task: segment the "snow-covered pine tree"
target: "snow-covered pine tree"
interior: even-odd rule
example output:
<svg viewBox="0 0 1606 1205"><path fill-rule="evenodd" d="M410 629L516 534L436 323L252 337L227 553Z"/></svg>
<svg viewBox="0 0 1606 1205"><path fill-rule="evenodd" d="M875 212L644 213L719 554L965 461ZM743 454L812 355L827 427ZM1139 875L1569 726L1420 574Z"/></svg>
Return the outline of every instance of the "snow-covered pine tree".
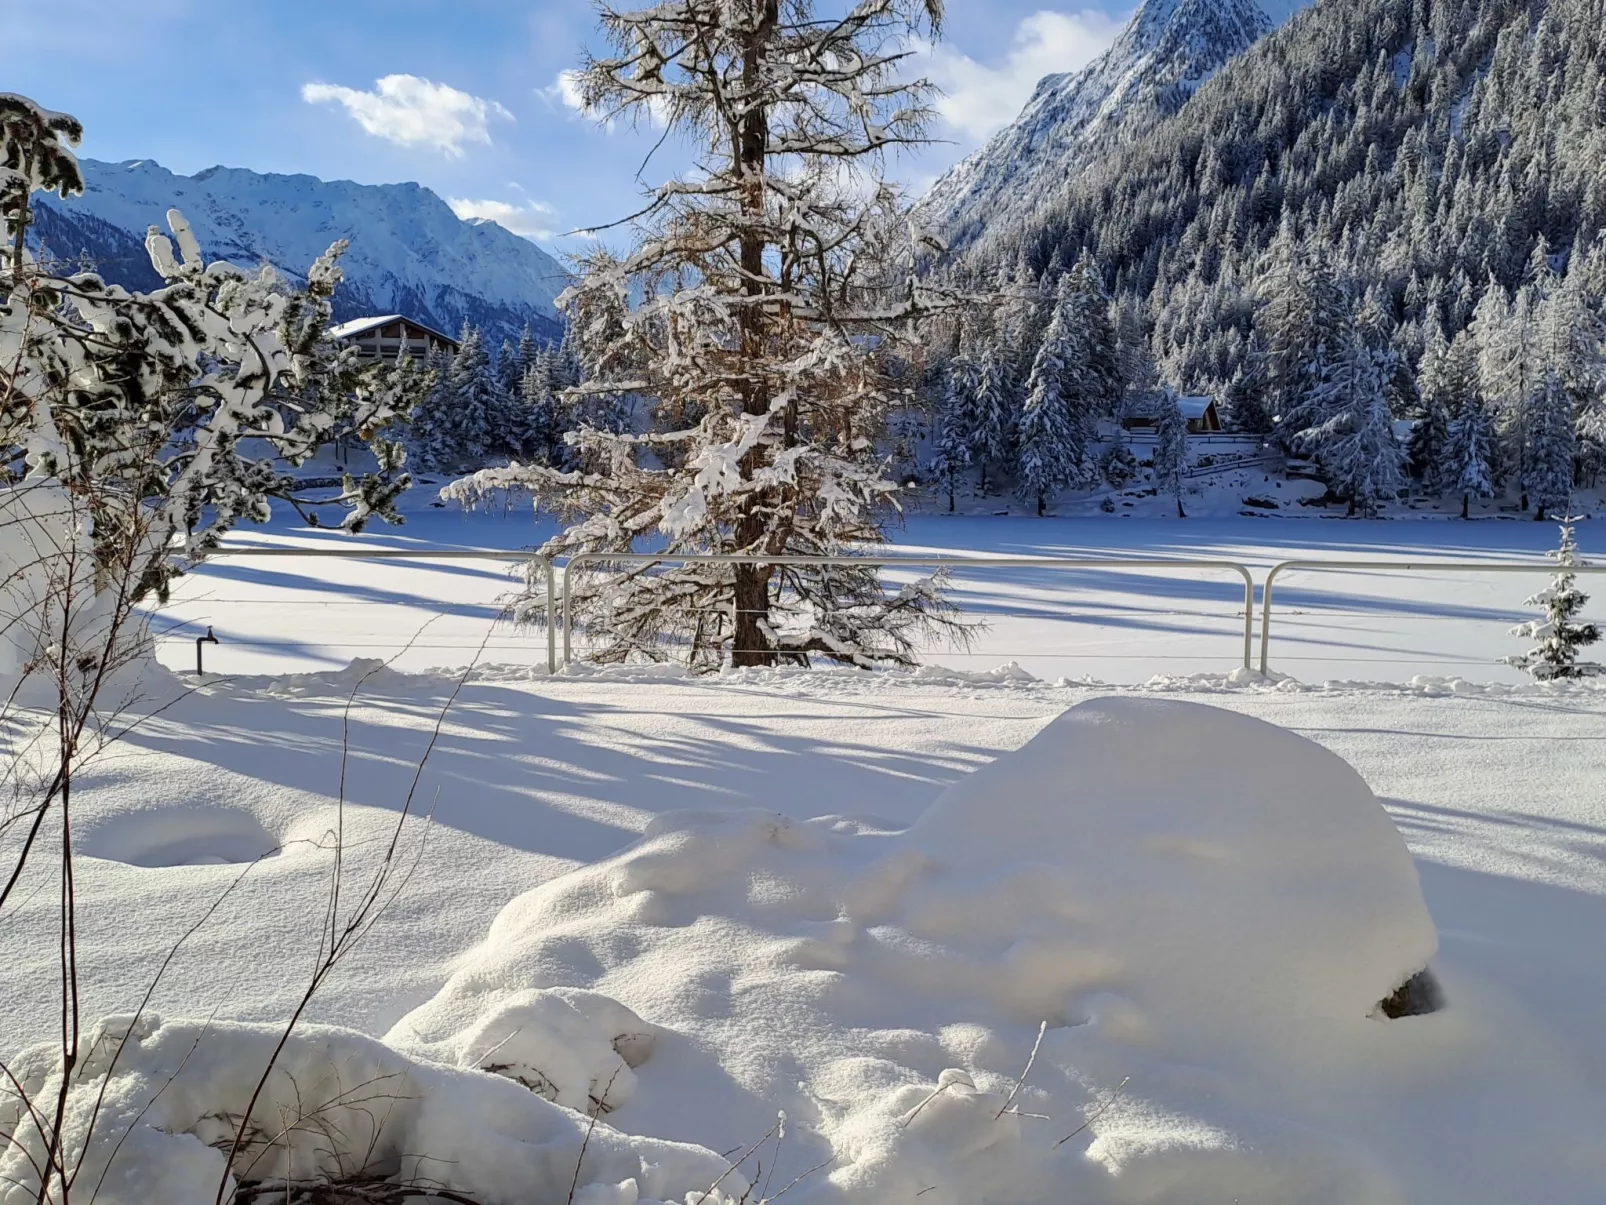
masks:
<svg viewBox="0 0 1606 1205"><path fill-rule="evenodd" d="M1015 389L1011 371L1014 355L1007 343L1001 343L996 331L993 338L984 338L977 364L976 392L973 407L971 459L979 473L978 492L985 496L989 490L987 474L989 466L1000 467L1009 461L1017 410Z"/></svg>
<svg viewBox="0 0 1606 1205"><path fill-rule="evenodd" d="M1073 283L1069 275L1062 276L1052 313L1035 357L1027 383L1026 396L1017 427L1016 490L1022 501L1035 506L1037 515L1045 515L1049 495L1086 480L1090 477L1089 452L1082 423L1070 410L1071 402L1086 392L1079 378L1080 366L1073 358L1082 346L1078 332L1071 327L1077 313L1073 303Z"/></svg>
<svg viewBox="0 0 1606 1205"><path fill-rule="evenodd" d="M1430 316L1427 322L1423 350L1419 363L1416 386L1420 404L1420 414L1411 434L1408 452L1411 471L1421 483L1423 490L1430 494L1442 493L1446 471L1445 455L1453 406L1457 405L1449 357L1449 344L1437 316Z"/></svg>
<svg viewBox="0 0 1606 1205"><path fill-rule="evenodd" d="M1526 438L1524 482L1537 519L1542 520L1548 511L1567 508L1572 492L1576 443L1572 397L1564 387L1559 373L1552 369L1545 371L1543 383L1529 406L1529 415L1524 425Z"/></svg>
<svg viewBox="0 0 1606 1205"><path fill-rule="evenodd" d="M454 459L450 423L452 409L450 387L447 378L448 358L437 348L430 348L423 361L423 375L430 383L423 397L414 408L404 427L404 435L409 462L424 471L442 471L451 466Z"/></svg>
<svg viewBox="0 0 1606 1205"><path fill-rule="evenodd" d="M1382 501L1396 497L1403 486L1403 453L1393 431L1393 418L1387 385L1393 369L1393 352L1374 346L1360 322L1352 322L1325 368L1320 386L1313 392L1312 409L1326 416L1320 423L1302 429L1297 436L1299 446L1316 451L1335 491L1348 500L1350 515L1375 516Z"/></svg>
<svg viewBox="0 0 1606 1205"><path fill-rule="evenodd" d="M506 487L527 489L572 522L541 550L548 556L631 551L643 540L666 554L715 553L762 557L847 555L883 540L882 522L900 487L886 478L876 443L889 408L904 400L888 377L888 358L924 308L925 290L907 279L900 201L878 175L883 152L922 140L930 88L902 77L902 47L939 24L938 0L864 0L823 18L809 0L736 0L722 4L666 0L638 11L601 6L601 22L617 53L589 59L573 78L586 111L603 120L652 120L699 142L696 173L658 186L633 222L638 238L620 258L599 250L581 260L579 282L562 298L588 374L570 397L634 399L642 430L614 433L587 426L569 435L581 466L570 473L536 467L484 472L452 488L466 498ZM944 619L936 580L888 594L873 569L759 563L670 565L582 575L575 599L603 660L683 658L696 667L769 665L819 656L860 665L912 662L917 633Z"/></svg>
<svg viewBox="0 0 1606 1205"><path fill-rule="evenodd" d="M1187 431L1176 393L1167 386L1161 391L1156 403L1157 417L1153 472L1157 490L1174 498L1178 518L1187 518L1182 501L1187 453Z"/></svg>
<svg viewBox="0 0 1606 1205"><path fill-rule="evenodd" d="M1069 361L1075 370L1066 378L1066 407L1081 430L1083 443L1090 446L1098 439L1098 421L1115 417L1124 389L1117 333L1112 319L1110 299L1101 274L1091 254L1084 248L1067 275L1068 287L1065 302L1069 307L1069 328L1076 345Z"/></svg>
<svg viewBox="0 0 1606 1205"><path fill-rule="evenodd" d="M1561 546L1549 555L1557 562L1558 570L1548 587L1526 600L1525 605L1542 609L1545 617L1517 625L1511 629L1511 635L1538 641L1527 653L1504 658L1504 662L1527 671L1540 681L1596 676L1604 672L1601 664L1579 660L1579 651L1600 640L1600 627L1579 617L1589 597L1578 589L1575 569L1585 563L1578 558L1573 517L1561 520Z"/></svg>
<svg viewBox="0 0 1606 1205"><path fill-rule="evenodd" d="M978 364L962 349L951 358L943 370L942 389L935 416L933 452L929 467L936 482L945 495L949 513L956 511L956 497L961 476L971 466L975 441L975 413L979 382Z"/></svg>
<svg viewBox="0 0 1606 1205"><path fill-rule="evenodd" d="M525 463L551 464L557 440L558 407L549 369L545 371L536 357L532 356L532 361L523 374L515 408L517 422L513 433L517 441L519 459Z"/></svg>
<svg viewBox="0 0 1606 1205"><path fill-rule="evenodd" d="M1306 255L1293 239L1291 222L1285 221L1272 255L1270 272L1261 285L1262 304L1256 327L1266 332L1268 393L1275 411L1272 422L1281 442L1290 445L1297 443L1299 433L1321 425L1332 415L1324 408L1324 378L1343 341L1349 324L1349 290L1337 278L1326 258Z"/></svg>
<svg viewBox="0 0 1606 1205"><path fill-rule="evenodd" d="M504 338L498 351L495 366L495 372L498 383L505 394L509 396L517 396L521 385L523 374L523 367L519 361L518 348L511 339ZM523 329L528 335L528 326Z"/></svg>
<svg viewBox="0 0 1606 1205"><path fill-rule="evenodd" d="M1543 384L1543 364L1531 288L1524 286L1509 301L1504 289L1492 277L1468 324L1478 347L1479 390L1493 414L1500 443L1499 458L1502 473L1512 475L1522 490L1521 505L1525 511L1529 505L1528 425Z"/></svg>
<svg viewBox="0 0 1606 1205"><path fill-rule="evenodd" d="M1272 412L1268 407L1268 384L1266 379L1267 351L1261 336L1256 331L1249 339L1239 366L1225 388L1223 395L1224 422L1233 431L1248 434L1267 434L1273 429Z"/></svg>
<svg viewBox="0 0 1606 1205"><path fill-rule="evenodd" d="M496 367L491 360L479 328L465 324L457 353L451 359L446 371L448 411L443 415L451 465L458 468L477 467L489 457L505 449L504 433L509 421L510 399L501 386Z"/></svg>

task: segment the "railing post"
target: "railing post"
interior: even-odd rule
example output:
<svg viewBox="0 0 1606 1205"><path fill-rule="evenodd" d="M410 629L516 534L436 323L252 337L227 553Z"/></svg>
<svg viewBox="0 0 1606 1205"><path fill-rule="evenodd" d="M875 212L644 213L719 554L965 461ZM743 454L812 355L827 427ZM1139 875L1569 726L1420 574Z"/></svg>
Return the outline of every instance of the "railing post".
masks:
<svg viewBox="0 0 1606 1205"><path fill-rule="evenodd" d="M549 675L556 673L556 628L554 566L551 557L543 557L545 600L545 617L547 652L547 666Z"/></svg>
<svg viewBox="0 0 1606 1205"><path fill-rule="evenodd" d="M1269 571L1262 591L1261 608L1261 639L1259 671L1263 676L1268 673L1269 637L1272 614L1273 584L1278 572L1284 567L1284 563L1273 566Z"/></svg>

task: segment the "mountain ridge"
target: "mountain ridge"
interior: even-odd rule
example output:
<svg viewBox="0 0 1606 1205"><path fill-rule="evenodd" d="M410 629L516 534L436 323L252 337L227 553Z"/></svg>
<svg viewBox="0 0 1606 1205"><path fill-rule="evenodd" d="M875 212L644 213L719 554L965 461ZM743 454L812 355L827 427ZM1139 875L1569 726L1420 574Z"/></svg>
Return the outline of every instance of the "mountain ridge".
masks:
<svg viewBox="0 0 1606 1205"><path fill-rule="evenodd" d="M1000 218L1022 218L1051 199L1059 182L1105 145L1137 134L1153 122L1171 114L1216 70L1299 10L1297 0L1145 0L1109 48L1081 70L1044 76L1019 116L937 180L916 206L917 221L957 249L971 243L988 224Z"/></svg>
<svg viewBox="0 0 1606 1205"><path fill-rule="evenodd" d="M142 247L150 225L165 226L165 211L178 207L192 224L206 256L250 267L266 262L299 281L315 258L339 238L351 243L342 263L346 276L333 302L336 321L395 311L454 334L466 321L480 327L492 343L515 338L527 323L540 338L555 339L562 329L552 302L568 281L562 266L535 244L490 221L461 219L440 196L416 182L370 185L300 174L265 173L218 164L189 176L174 173L150 158L112 163L83 158L84 194L64 200L52 195L38 200L36 235L61 258L85 260L109 279L130 288L152 288L159 284Z"/></svg>

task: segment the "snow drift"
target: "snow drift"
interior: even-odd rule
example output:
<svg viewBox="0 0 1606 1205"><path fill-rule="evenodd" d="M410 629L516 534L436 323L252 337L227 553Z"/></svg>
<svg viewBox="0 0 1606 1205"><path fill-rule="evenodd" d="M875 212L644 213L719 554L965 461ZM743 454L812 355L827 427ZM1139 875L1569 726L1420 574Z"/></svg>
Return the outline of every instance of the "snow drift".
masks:
<svg viewBox="0 0 1606 1205"><path fill-rule="evenodd" d="M1287 1111L1309 1092L1309 1077L1394 1057L1401 1045L1377 1006L1432 958L1437 942L1405 844L1361 778L1336 755L1267 723L1189 703L1107 698L1075 707L1025 746L957 784L908 832L889 833L831 816L802 824L765 813L682 813L658 819L636 847L540 887L509 905L436 998L401 1021L387 1040L426 1058L461 1062L465 1031L530 992L579 983L618 1000L658 1027L655 1050L610 1121L621 1128L730 1149L756 1142L779 1106L790 1130L766 1161L776 1184L826 1162L793 1196L881 1201L919 1193L933 1204L982 1200L1394 1201L1387 1171L1349 1138ZM1035 1063L1011 1101L1040 1025L1047 1026ZM1074 1141L1055 1144L1091 1117Z"/></svg>
<svg viewBox="0 0 1606 1205"><path fill-rule="evenodd" d="M978 1202L1383 1205L1425 1200L1512 1201L1523 1168L1554 1169L1546 1201L1588 1201L1567 1186L1600 1183L1599 1107L1573 1088L1557 1054L1465 977L1446 967L1444 1011L1389 1021L1379 1003L1435 959L1436 935L1401 837L1363 780L1338 756L1272 724L1192 703L1128 696L1073 707L1022 748L961 780L905 831L834 815L801 822L766 812L712 810L661 815L630 849L552 880L511 902L437 993L379 1039L309 1027L295 1041L256 1122L272 1138L290 1101L329 1100L338 1124L261 1150L262 1166L328 1176L374 1150L384 1174L439 1181L490 1205L567 1196L577 1165L580 1203L696 1199L752 1147L718 1191L753 1200ZM221 1174L219 1115L241 1108L272 1041L263 1026L146 1021L119 1061L84 1173L97 1178L122 1130L131 1130L101 1196L185 1205ZM1470 1139L1513 1124L1512 1099L1522 1099L1521 1142L1534 1153L1494 1178L1461 1157ZM71 1098L78 1129L109 1060L97 1055ZM376 1132L371 1101L346 1115L344 1093L377 1082L388 1103ZM19 1063L31 1083L47 1083L54 1063L43 1048ZM0 1158L0 1173L28 1182L25 1157ZM604 1114L581 1161L589 1112Z"/></svg>

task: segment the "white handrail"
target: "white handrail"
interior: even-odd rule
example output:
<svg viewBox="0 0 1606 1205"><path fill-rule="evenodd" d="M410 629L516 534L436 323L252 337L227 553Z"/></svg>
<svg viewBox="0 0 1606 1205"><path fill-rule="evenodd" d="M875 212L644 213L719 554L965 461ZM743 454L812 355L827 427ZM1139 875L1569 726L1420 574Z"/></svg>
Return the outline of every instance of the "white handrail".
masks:
<svg viewBox="0 0 1606 1205"><path fill-rule="evenodd" d="M1270 632L1272 619L1273 586L1277 577L1286 571L1297 570L1332 572L1418 572L1422 571L1504 573L1558 573L1564 568L1553 561L1513 562L1489 562L1442 560L1419 561L1299 560L1279 562L1269 570L1262 592L1261 608L1262 612L1259 673L1268 673ZM1577 565L1565 567L1568 572L1591 573L1606 572L1606 565Z"/></svg>
<svg viewBox="0 0 1606 1205"><path fill-rule="evenodd" d="M1243 577L1245 593L1243 668L1251 669L1254 616L1254 584L1251 572L1239 562L1203 559L974 557L841 557L734 554L663 555L648 553L598 553L575 554L563 567L563 665L572 664L573 603L571 585L572 571L578 566L597 563L654 564L749 564L833 566L865 568L990 568L1106 569L1183 568L1229 570Z"/></svg>

